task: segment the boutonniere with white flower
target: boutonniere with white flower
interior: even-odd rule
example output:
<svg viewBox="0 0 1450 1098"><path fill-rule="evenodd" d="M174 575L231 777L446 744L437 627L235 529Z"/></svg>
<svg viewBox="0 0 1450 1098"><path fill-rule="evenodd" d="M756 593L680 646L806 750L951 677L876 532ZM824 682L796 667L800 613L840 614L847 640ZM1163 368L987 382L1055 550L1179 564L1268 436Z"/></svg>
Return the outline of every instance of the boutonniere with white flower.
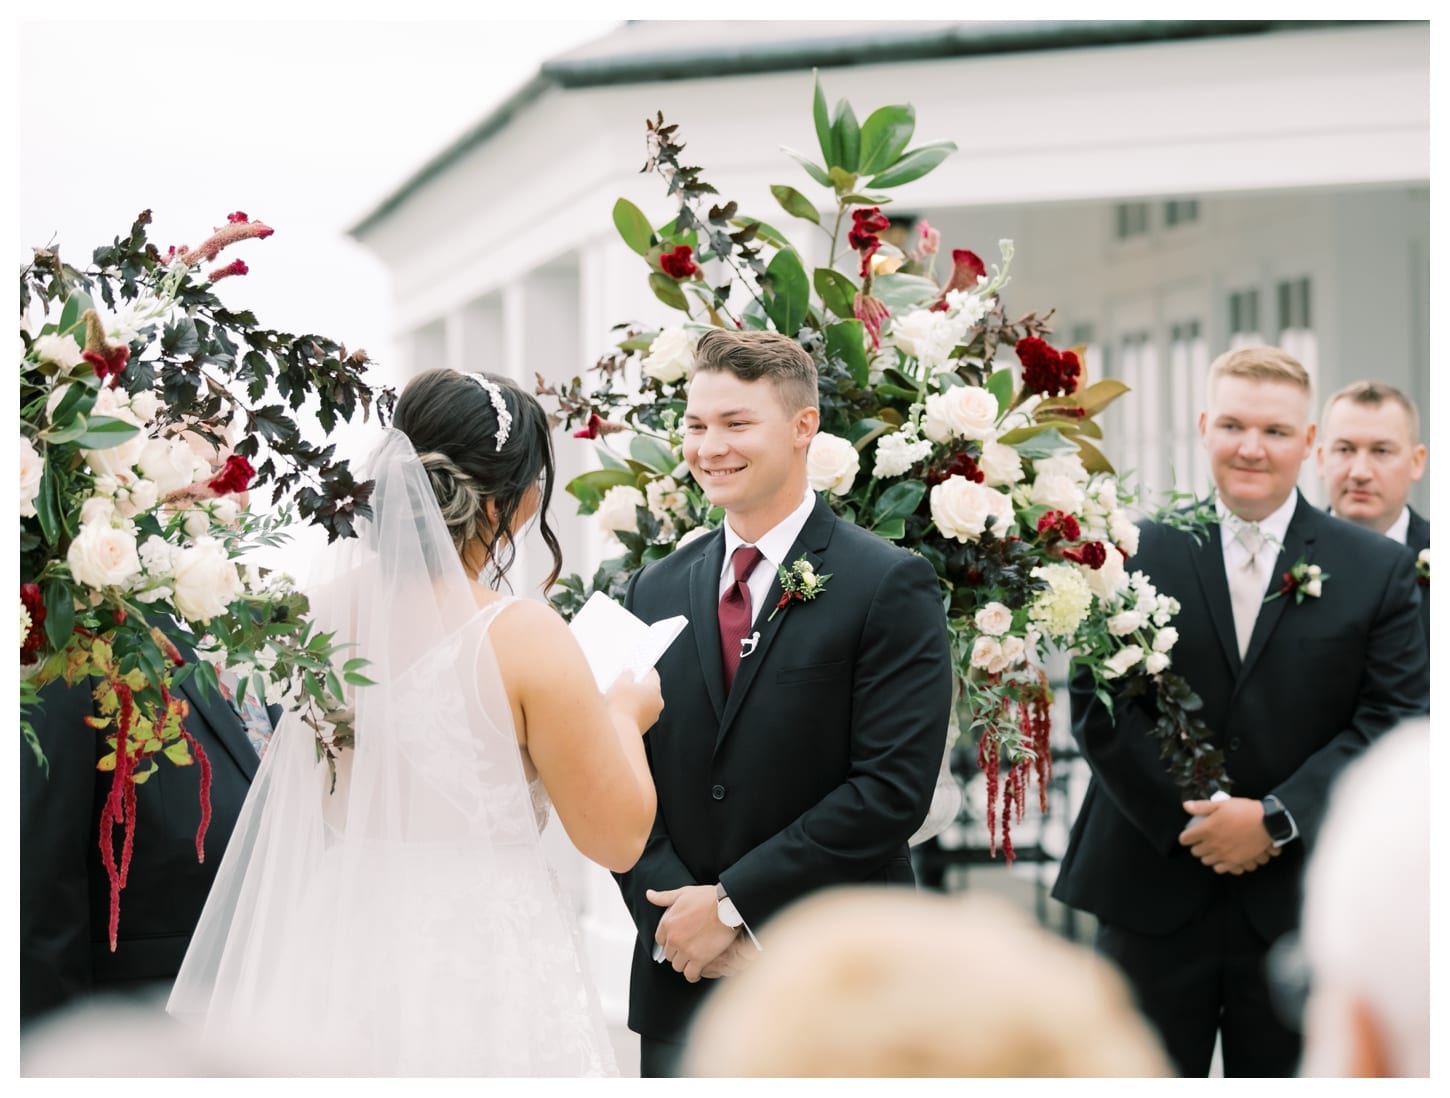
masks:
<svg viewBox="0 0 1450 1098"><path fill-rule="evenodd" d="M766 621L773 620L774 616L791 603L798 601L802 602L814 600L821 593L832 574L817 574L809 560L802 556L788 568L783 566L777 569L783 593Z"/></svg>
<svg viewBox="0 0 1450 1098"><path fill-rule="evenodd" d="M1322 585L1330 578L1329 574L1323 572L1320 566L1309 564L1301 558L1283 576L1283 583L1279 590L1265 598L1265 603L1285 595L1293 595L1296 603L1302 603L1305 598L1320 598L1322 591Z"/></svg>
<svg viewBox="0 0 1450 1098"><path fill-rule="evenodd" d="M1428 547L1419 552L1415 565L1417 580L1420 585L1428 587L1430 583L1430 548Z"/></svg>

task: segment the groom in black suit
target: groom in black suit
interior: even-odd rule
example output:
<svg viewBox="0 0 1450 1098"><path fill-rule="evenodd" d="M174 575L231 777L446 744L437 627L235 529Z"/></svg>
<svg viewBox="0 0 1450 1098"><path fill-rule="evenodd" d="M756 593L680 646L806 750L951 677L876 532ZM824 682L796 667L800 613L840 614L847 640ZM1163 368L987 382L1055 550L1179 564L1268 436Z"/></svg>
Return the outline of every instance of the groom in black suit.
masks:
<svg viewBox="0 0 1450 1098"><path fill-rule="evenodd" d="M689 1022L713 978L735 972L759 948L771 948L762 924L793 900L827 886L868 882L913 886L907 843L927 814L943 753L952 695L950 647L937 579L929 562L838 518L809 488L805 459L820 422L815 366L800 344L775 332L713 330L699 339L685 417L685 459L709 500L726 511L723 525L635 575L625 605L646 622L684 613L691 625L658 664L666 706L646 741L659 801L655 826L643 856L618 882L639 931L632 967L629 1026L641 1035L641 1075L673 1074ZM814 598L782 601L781 567L791 571L797 588L813 587Z"/></svg>
<svg viewBox="0 0 1450 1098"><path fill-rule="evenodd" d="M1151 700L1118 696L1110 714L1095 697L1090 674L1073 680L1074 732L1093 774L1054 888L1056 898L1098 916L1098 948L1121 966L1183 1075L1206 1076L1219 1034L1228 1076L1289 1076L1297 1069L1301 1038L1279 1018L1271 1002L1264 958L1272 942L1298 925L1302 869L1323 821L1328 791L1341 771L1396 722L1428 709L1428 674L1412 555L1404 546L1312 507L1297 494L1296 479L1314 444L1309 376L1298 362L1276 348L1250 346L1221 356L1210 369L1207 409L1198 422L1215 480L1220 521L1203 541L1164 525L1143 524L1139 552L1128 562L1181 604L1172 664L1203 700L1202 717L1225 756L1233 797L1220 801L1181 801L1149 732L1155 716ZM1320 568L1320 580L1266 601L1300 562Z"/></svg>
<svg viewBox="0 0 1450 1098"><path fill-rule="evenodd" d="M1318 466L1328 490L1332 513L1408 546L1416 556L1430 547L1430 523L1408 504L1411 486L1422 478L1427 464L1427 448L1420 440L1419 414L1413 402L1399 389L1379 381L1358 381L1335 393L1326 401L1318 452ZM1423 631L1427 645L1430 637L1430 590L1427 578L1421 582Z"/></svg>

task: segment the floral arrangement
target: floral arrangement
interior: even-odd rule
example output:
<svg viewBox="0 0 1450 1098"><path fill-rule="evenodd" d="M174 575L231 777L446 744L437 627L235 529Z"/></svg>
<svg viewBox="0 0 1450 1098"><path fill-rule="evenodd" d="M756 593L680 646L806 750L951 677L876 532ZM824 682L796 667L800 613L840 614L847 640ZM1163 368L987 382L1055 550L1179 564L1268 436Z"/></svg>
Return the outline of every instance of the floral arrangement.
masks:
<svg viewBox="0 0 1450 1098"><path fill-rule="evenodd" d="M146 238L147 210L126 236L95 250L89 268L73 268L54 247L36 249L20 280L20 596L21 732L41 768L47 765L31 720L44 685L93 681L97 716L88 719L109 746L97 767L113 776L98 835L111 881L110 945L115 949L119 901L134 843L136 788L169 765L201 767L201 803L196 849L200 860L209 816L209 761L182 723L189 704L173 691L187 679L207 693L219 689L215 661L240 674L239 696L289 697L305 717L340 710L344 682L366 684L360 656L332 665L340 646L312 628L305 600L288 577L238 563L252 547L276 545L299 515L337 536L352 536L354 518L367 515L371 482L357 482L331 446L309 441L291 416L310 395L323 431L377 404L380 415L392 406L392 394L363 382L368 356L315 335L296 336L259 327L251 313L230 311L214 291L218 281L248 273L245 261L216 262L225 248L272 235L272 228L237 211L197 247L170 247L164 254ZM270 516L248 514L242 500L270 483L272 504L289 503ZM124 832L118 856L114 829Z"/></svg>
<svg viewBox="0 0 1450 1098"><path fill-rule="evenodd" d="M1430 549L1427 547L1419 552L1416 561L1416 568L1417 582L1422 586L1428 586L1430 581Z"/></svg>
<svg viewBox="0 0 1450 1098"><path fill-rule="evenodd" d="M923 220L900 246L887 240L889 191L925 175L956 147L948 141L908 149L916 121L910 105L883 106L860 123L846 100L829 113L817 80L813 118L824 164L786 150L831 195L826 214L792 186L771 187L783 211L824 234L828 262L807 273L804 253L763 220L741 216L734 201L703 206L716 189L682 161L675 128L660 116L647 123L650 156L644 170L659 174L678 203L677 214L657 228L634 204L619 199L613 219L625 243L643 258L655 296L685 315L681 324L656 330L625 325L616 351L594 365L595 382L537 387L558 403L557 421L589 440L630 432L627 454L598 441L600 469L575 478L567 488L621 548L587 584L577 575L563 579L555 604L568 616L596 589L619 599L632 573L719 524L721 516L687 478L680 431L693 343L707 327L772 328L798 340L817 364L822 425L808 454L808 479L839 515L927 558L937 571L952 638L960 704L989 784L988 820L994 851L999 818L1005 857L1012 860L1011 822L1022 818L1033 781L1046 812L1051 695L1041 664L1055 645L1092 672L1105 701L1109 685L1156 694L1167 764L1188 790L1226 786L1221 760L1194 714L1199 702L1170 668L1177 606L1124 566L1139 542L1127 492L1096 443L1103 435L1094 417L1127 390L1120 381L1085 379L1081 350L1053 347L1047 313L1008 318L1001 297L1013 258L1012 241L999 242L1000 262L988 265L971 250L955 249L944 282L935 277L941 235Z"/></svg>

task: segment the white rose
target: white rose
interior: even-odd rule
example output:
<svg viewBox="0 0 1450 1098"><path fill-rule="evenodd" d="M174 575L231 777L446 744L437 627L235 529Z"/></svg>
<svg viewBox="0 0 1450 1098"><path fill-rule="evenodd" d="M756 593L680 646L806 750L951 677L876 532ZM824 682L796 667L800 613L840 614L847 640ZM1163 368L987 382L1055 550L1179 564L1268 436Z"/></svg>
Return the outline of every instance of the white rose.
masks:
<svg viewBox="0 0 1450 1098"><path fill-rule="evenodd" d="M641 363L642 374L666 384L675 382L685 377L693 364L696 336L682 328L666 328L659 332L651 344L650 350Z"/></svg>
<svg viewBox="0 0 1450 1098"><path fill-rule="evenodd" d="M1175 646L1179 638L1179 634L1176 628L1169 626L1160 629L1154 638L1152 646L1155 653L1167 653Z"/></svg>
<svg viewBox="0 0 1450 1098"><path fill-rule="evenodd" d="M183 527L187 536L192 539L199 539L209 534L211 522L210 515L204 510L200 508L193 508L186 511L183 520Z"/></svg>
<svg viewBox="0 0 1450 1098"><path fill-rule="evenodd" d="M45 463L29 439L21 436L19 440L19 496L20 515L25 516L33 516L37 514L34 503L38 496Z"/></svg>
<svg viewBox="0 0 1450 1098"><path fill-rule="evenodd" d="M193 545L183 548L177 555L174 572L174 602L180 614L190 622L204 623L225 612L229 604L241 591L241 578L236 565L228 557L223 543L210 538L201 538Z"/></svg>
<svg viewBox="0 0 1450 1098"><path fill-rule="evenodd" d="M124 517L131 517L142 512L149 511L155 507L158 501L158 491L155 482L144 479L138 479L127 488L124 493L118 492L116 503L117 511Z"/></svg>
<svg viewBox="0 0 1450 1098"><path fill-rule="evenodd" d="M1139 546L1140 530L1124 511L1116 510L1109 516L1108 530L1110 539L1130 557L1136 554Z"/></svg>
<svg viewBox="0 0 1450 1098"><path fill-rule="evenodd" d="M991 636L1000 636L1008 631L1012 624L1012 611L1002 603L993 601L978 610L974 617L974 624L981 633Z"/></svg>
<svg viewBox="0 0 1450 1098"><path fill-rule="evenodd" d="M1120 677L1143 660L1144 654L1142 648L1136 645L1127 645L1103 663L1103 677L1113 679Z"/></svg>
<svg viewBox="0 0 1450 1098"><path fill-rule="evenodd" d="M112 499L101 495L89 497L82 505L80 516L82 524L110 525L115 511L115 505Z"/></svg>
<svg viewBox="0 0 1450 1098"><path fill-rule="evenodd" d="M229 527L235 524L240 513L240 506L234 497L227 496L218 498L209 502L207 508L211 515L213 523Z"/></svg>
<svg viewBox="0 0 1450 1098"><path fill-rule="evenodd" d="M974 643L970 659L971 666L984 670L991 670L993 664L1001 659L1002 649L1000 642L992 636L978 636Z"/></svg>
<svg viewBox="0 0 1450 1098"><path fill-rule="evenodd" d="M1021 456L1015 448L993 440L984 442L981 456L978 461L978 467L984 475L986 484L993 487L1010 486L1020 481L1024 474Z"/></svg>
<svg viewBox="0 0 1450 1098"><path fill-rule="evenodd" d="M1417 562L1423 564L1428 568L1430 564L1430 548L1428 547L1419 552L1417 559Z"/></svg>
<svg viewBox="0 0 1450 1098"><path fill-rule="evenodd" d="M697 526L688 531L680 537L675 547L677 549L682 548L692 542L710 533L710 529L704 526Z"/></svg>
<svg viewBox="0 0 1450 1098"><path fill-rule="evenodd" d="M141 422L148 425L154 421L162 406L160 398L153 392L146 390L131 396L129 404L132 411Z"/></svg>
<svg viewBox="0 0 1450 1098"><path fill-rule="evenodd" d="M1075 515L1082 507L1085 498L1082 488L1069 476L1058 473L1043 473L1039 470L1030 492L1029 499L1032 504L1045 506L1051 509L1063 511Z"/></svg>
<svg viewBox="0 0 1450 1098"><path fill-rule="evenodd" d="M1166 654L1155 651L1147 656L1144 661L1144 668L1150 674L1156 675L1167 669L1171 664L1171 658Z"/></svg>
<svg viewBox="0 0 1450 1098"><path fill-rule="evenodd" d="M1110 617L1107 622L1107 628L1112 635L1123 636L1130 634L1143 627L1146 623L1144 617L1135 610L1126 610Z"/></svg>
<svg viewBox="0 0 1450 1098"><path fill-rule="evenodd" d="M992 437L995 430L998 407L996 397L986 390L976 386L959 385L948 388L945 392L928 396L926 403L926 420L939 434L944 426L948 437L956 437L971 440L984 440ZM928 436L939 442L947 441L927 431Z"/></svg>
<svg viewBox="0 0 1450 1098"><path fill-rule="evenodd" d="M854 446L844 438L821 432L812 439L807 456L807 476L811 488L818 491L828 491L837 495L846 495L850 490L860 467L860 455Z"/></svg>
<svg viewBox="0 0 1450 1098"><path fill-rule="evenodd" d="M915 464L929 456L932 448L932 442L928 439L914 439L904 432L898 431L883 436L877 440L872 476L879 478L885 478L903 475Z"/></svg>
<svg viewBox="0 0 1450 1098"><path fill-rule="evenodd" d="M1024 639L1018 636L1008 636L1002 642L1001 670L1018 665L1024 661L1026 654L1026 645Z"/></svg>
<svg viewBox="0 0 1450 1098"><path fill-rule="evenodd" d="M1065 476L1077 484L1086 485L1089 479L1089 474L1076 451L1039 459L1034 462L1034 469L1039 478L1044 475Z"/></svg>
<svg viewBox="0 0 1450 1098"><path fill-rule="evenodd" d="M157 438L145 441L137 464L144 476L154 481L161 496L166 496L193 483L196 456L190 445L180 438L161 439Z"/></svg>
<svg viewBox="0 0 1450 1098"><path fill-rule="evenodd" d="M115 477L130 473L138 460L148 440L144 433L137 433L118 445L100 450L82 450L86 462L95 473Z"/></svg>
<svg viewBox="0 0 1450 1098"><path fill-rule="evenodd" d="M684 515L688 508L688 500L686 494L672 477L666 476L649 482L646 488L647 505L650 512L656 519L663 521L670 515Z"/></svg>
<svg viewBox="0 0 1450 1098"><path fill-rule="evenodd" d="M1106 553L1103 565L1095 570L1083 566L1079 566L1091 589L1103 602L1113 598L1128 587L1129 579L1124 567L1122 555L1116 550L1110 548ZM1146 616L1146 612L1140 606L1138 611Z"/></svg>
<svg viewBox="0 0 1450 1098"><path fill-rule="evenodd" d="M108 522L84 523L69 548L67 558L73 577L81 584L95 589L123 586L139 573L141 568L134 535L129 531L111 526Z"/></svg>
<svg viewBox="0 0 1450 1098"><path fill-rule="evenodd" d="M55 334L49 334L38 337L33 344L38 361L55 363L66 373L83 363L82 349L72 337Z"/></svg>
<svg viewBox="0 0 1450 1098"><path fill-rule="evenodd" d="M986 527L988 517L996 518L991 528L995 537L1003 538L1015 519L1010 497L1005 493L977 484L957 474L930 489L930 509L933 521L944 536L964 542L978 540Z"/></svg>
<svg viewBox="0 0 1450 1098"><path fill-rule="evenodd" d="M610 533L621 531L635 531L637 527L636 508L646 506L647 502L645 496L635 487L628 485L619 485L609 489L602 498L597 514L601 526Z"/></svg>

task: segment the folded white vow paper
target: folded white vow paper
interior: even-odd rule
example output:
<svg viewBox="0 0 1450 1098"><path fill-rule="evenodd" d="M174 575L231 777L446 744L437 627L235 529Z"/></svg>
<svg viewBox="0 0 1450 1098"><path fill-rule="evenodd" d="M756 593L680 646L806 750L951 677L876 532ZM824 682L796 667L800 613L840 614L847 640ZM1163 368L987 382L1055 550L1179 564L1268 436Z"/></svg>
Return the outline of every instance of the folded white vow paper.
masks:
<svg viewBox="0 0 1450 1098"><path fill-rule="evenodd" d="M584 653L601 691L607 689L623 671L628 671L637 677L655 664L685 627L687 620L684 616L676 616L647 625L623 607L600 592L595 592L571 621L570 628Z"/></svg>

